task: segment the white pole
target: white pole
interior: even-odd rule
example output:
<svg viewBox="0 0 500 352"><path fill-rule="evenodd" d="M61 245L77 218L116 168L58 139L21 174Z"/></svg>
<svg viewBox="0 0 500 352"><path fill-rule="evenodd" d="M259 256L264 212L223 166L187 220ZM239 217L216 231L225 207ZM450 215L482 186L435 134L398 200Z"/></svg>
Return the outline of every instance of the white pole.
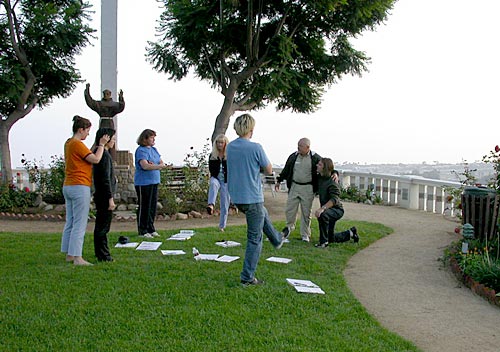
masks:
<svg viewBox="0 0 500 352"><path fill-rule="evenodd" d="M101 93L106 89L111 90L113 100L117 101L118 94L117 89L117 11L118 13L117 4L118 0L101 0ZM118 129L116 115L113 119L116 132ZM116 133L117 137L118 139L118 133Z"/></svg>

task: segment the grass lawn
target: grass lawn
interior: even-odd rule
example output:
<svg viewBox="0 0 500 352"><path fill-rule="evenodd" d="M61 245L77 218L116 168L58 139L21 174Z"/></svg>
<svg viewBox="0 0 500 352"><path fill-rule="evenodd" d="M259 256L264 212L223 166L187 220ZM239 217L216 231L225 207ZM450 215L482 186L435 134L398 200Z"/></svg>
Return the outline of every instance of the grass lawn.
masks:
<svg viewBox="0 0 500 352"><path fill-rule="evenodd" d="M365 310L349 291L342 273L349 258L358 251L393 231L383 225L360 222L339 221L337 231L357 225L361 239L359 246L352 243L335 244L325 249L318 249L299 240L298 230L291 235L291 241L277 251L265 240L256 275L266 283L257 287L242 287L239 283L239 275L242 268L246 238L246 226L228 227L223 235L215 228L197 229L194 237L186 242L166 241L167 237L179 231L160 231L162 238L149 241L164 241L160 249L183 249L188 254L180 256L162 256L160 251L140 251L124 248L112 248L114 263L98 263L91 267L79 267L65 263L65 257L60 251L60 234L0 233L0 351L311 351L418 351L413 344L381 327ZM285 282L286 278L311 280L325 291L325 295L299 294ZM241 256L240 260L230 263L193 260L192 247L197 247L201 253L215 253ZM93 235L87 234L83 257L93 262ZM215 242L221 239L239 241L243 246L230 248L216 247ZM109 234L110 244L114 246L121 234L129 236L131 241L142 241L133 233L115 233ZM291 258L292 263L282 264L265 261L270 255ZM317 239L317 222L313 222L313 233ZM284 223L276 223L280 229Z"/></svg>

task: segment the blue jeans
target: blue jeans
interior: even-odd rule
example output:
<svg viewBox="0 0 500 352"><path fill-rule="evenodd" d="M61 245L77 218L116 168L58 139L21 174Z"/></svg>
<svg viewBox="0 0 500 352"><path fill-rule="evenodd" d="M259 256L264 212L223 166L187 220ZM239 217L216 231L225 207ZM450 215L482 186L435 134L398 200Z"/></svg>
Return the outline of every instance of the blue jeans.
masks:
<svg viewBox="0 0 500 352"><path fill-rule="evenodd" d="M222 182L218 179L214 177L210 177L209 191L208 196L208 204L212 204L215 205L217 197L217 193L218 193L220 189L220 215L219 228L225 229L226 225L228 216L228 211L230 203L230 198L229 193L227 187L227 183Z"/></svg>
<svg viewBox="0 0 500 352"><path fill-rule="evenodd" d="M63 186L63 193L66 205L66 221L62 235L61 248L61 252L71 256L82 256L84 238L88 220L89 208L91 197L91 191L90 187L82 185L72 185L70 186Z"/></svg>
<svg viewBox="0 0 500 352"><path fill-rule="evenodd" d="M281 242L281 235L279 231L275 229L269 217L268 212L263 203L256 203L252 204L237 204L238 209L245 214L247 223L247 244L243 266L243 269L240 276L241 280L246 281L252 281L255 277L255 273L262 248L263 232L267 236L273 246L278 246Z"/></svg>

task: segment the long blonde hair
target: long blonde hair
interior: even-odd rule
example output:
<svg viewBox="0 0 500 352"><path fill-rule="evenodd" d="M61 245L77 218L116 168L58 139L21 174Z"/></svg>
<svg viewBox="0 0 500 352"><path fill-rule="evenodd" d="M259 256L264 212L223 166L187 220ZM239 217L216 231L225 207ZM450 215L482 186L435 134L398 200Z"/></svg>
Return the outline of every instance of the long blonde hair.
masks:
<svg viewBox="0 0 500 352"><path fill-rule="evenodd" d="M219 152L217 148L217 141L224 141L225 145L224 144L223 157L226 158L226 149L227 145L229 142L228 138L223 134L219 134L214 140L212 147L211 158L213 159L217 159L219 155Z"/></svg>

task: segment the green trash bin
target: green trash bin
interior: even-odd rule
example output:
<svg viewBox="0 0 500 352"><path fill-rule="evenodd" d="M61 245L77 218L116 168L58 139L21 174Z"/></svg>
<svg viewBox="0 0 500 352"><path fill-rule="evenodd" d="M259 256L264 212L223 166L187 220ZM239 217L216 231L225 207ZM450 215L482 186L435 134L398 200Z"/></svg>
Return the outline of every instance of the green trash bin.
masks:
<svg viewBox="0 0 500 352"><path fill-rule="evenodd" d="M475 238L483 241L486 239L491 240L494 238L497 231L497 225L499 205L499 197L497 194L496 190L490 188L466 186L462 194L462 224L470 223L474 228L474 234Z"/></svg>

